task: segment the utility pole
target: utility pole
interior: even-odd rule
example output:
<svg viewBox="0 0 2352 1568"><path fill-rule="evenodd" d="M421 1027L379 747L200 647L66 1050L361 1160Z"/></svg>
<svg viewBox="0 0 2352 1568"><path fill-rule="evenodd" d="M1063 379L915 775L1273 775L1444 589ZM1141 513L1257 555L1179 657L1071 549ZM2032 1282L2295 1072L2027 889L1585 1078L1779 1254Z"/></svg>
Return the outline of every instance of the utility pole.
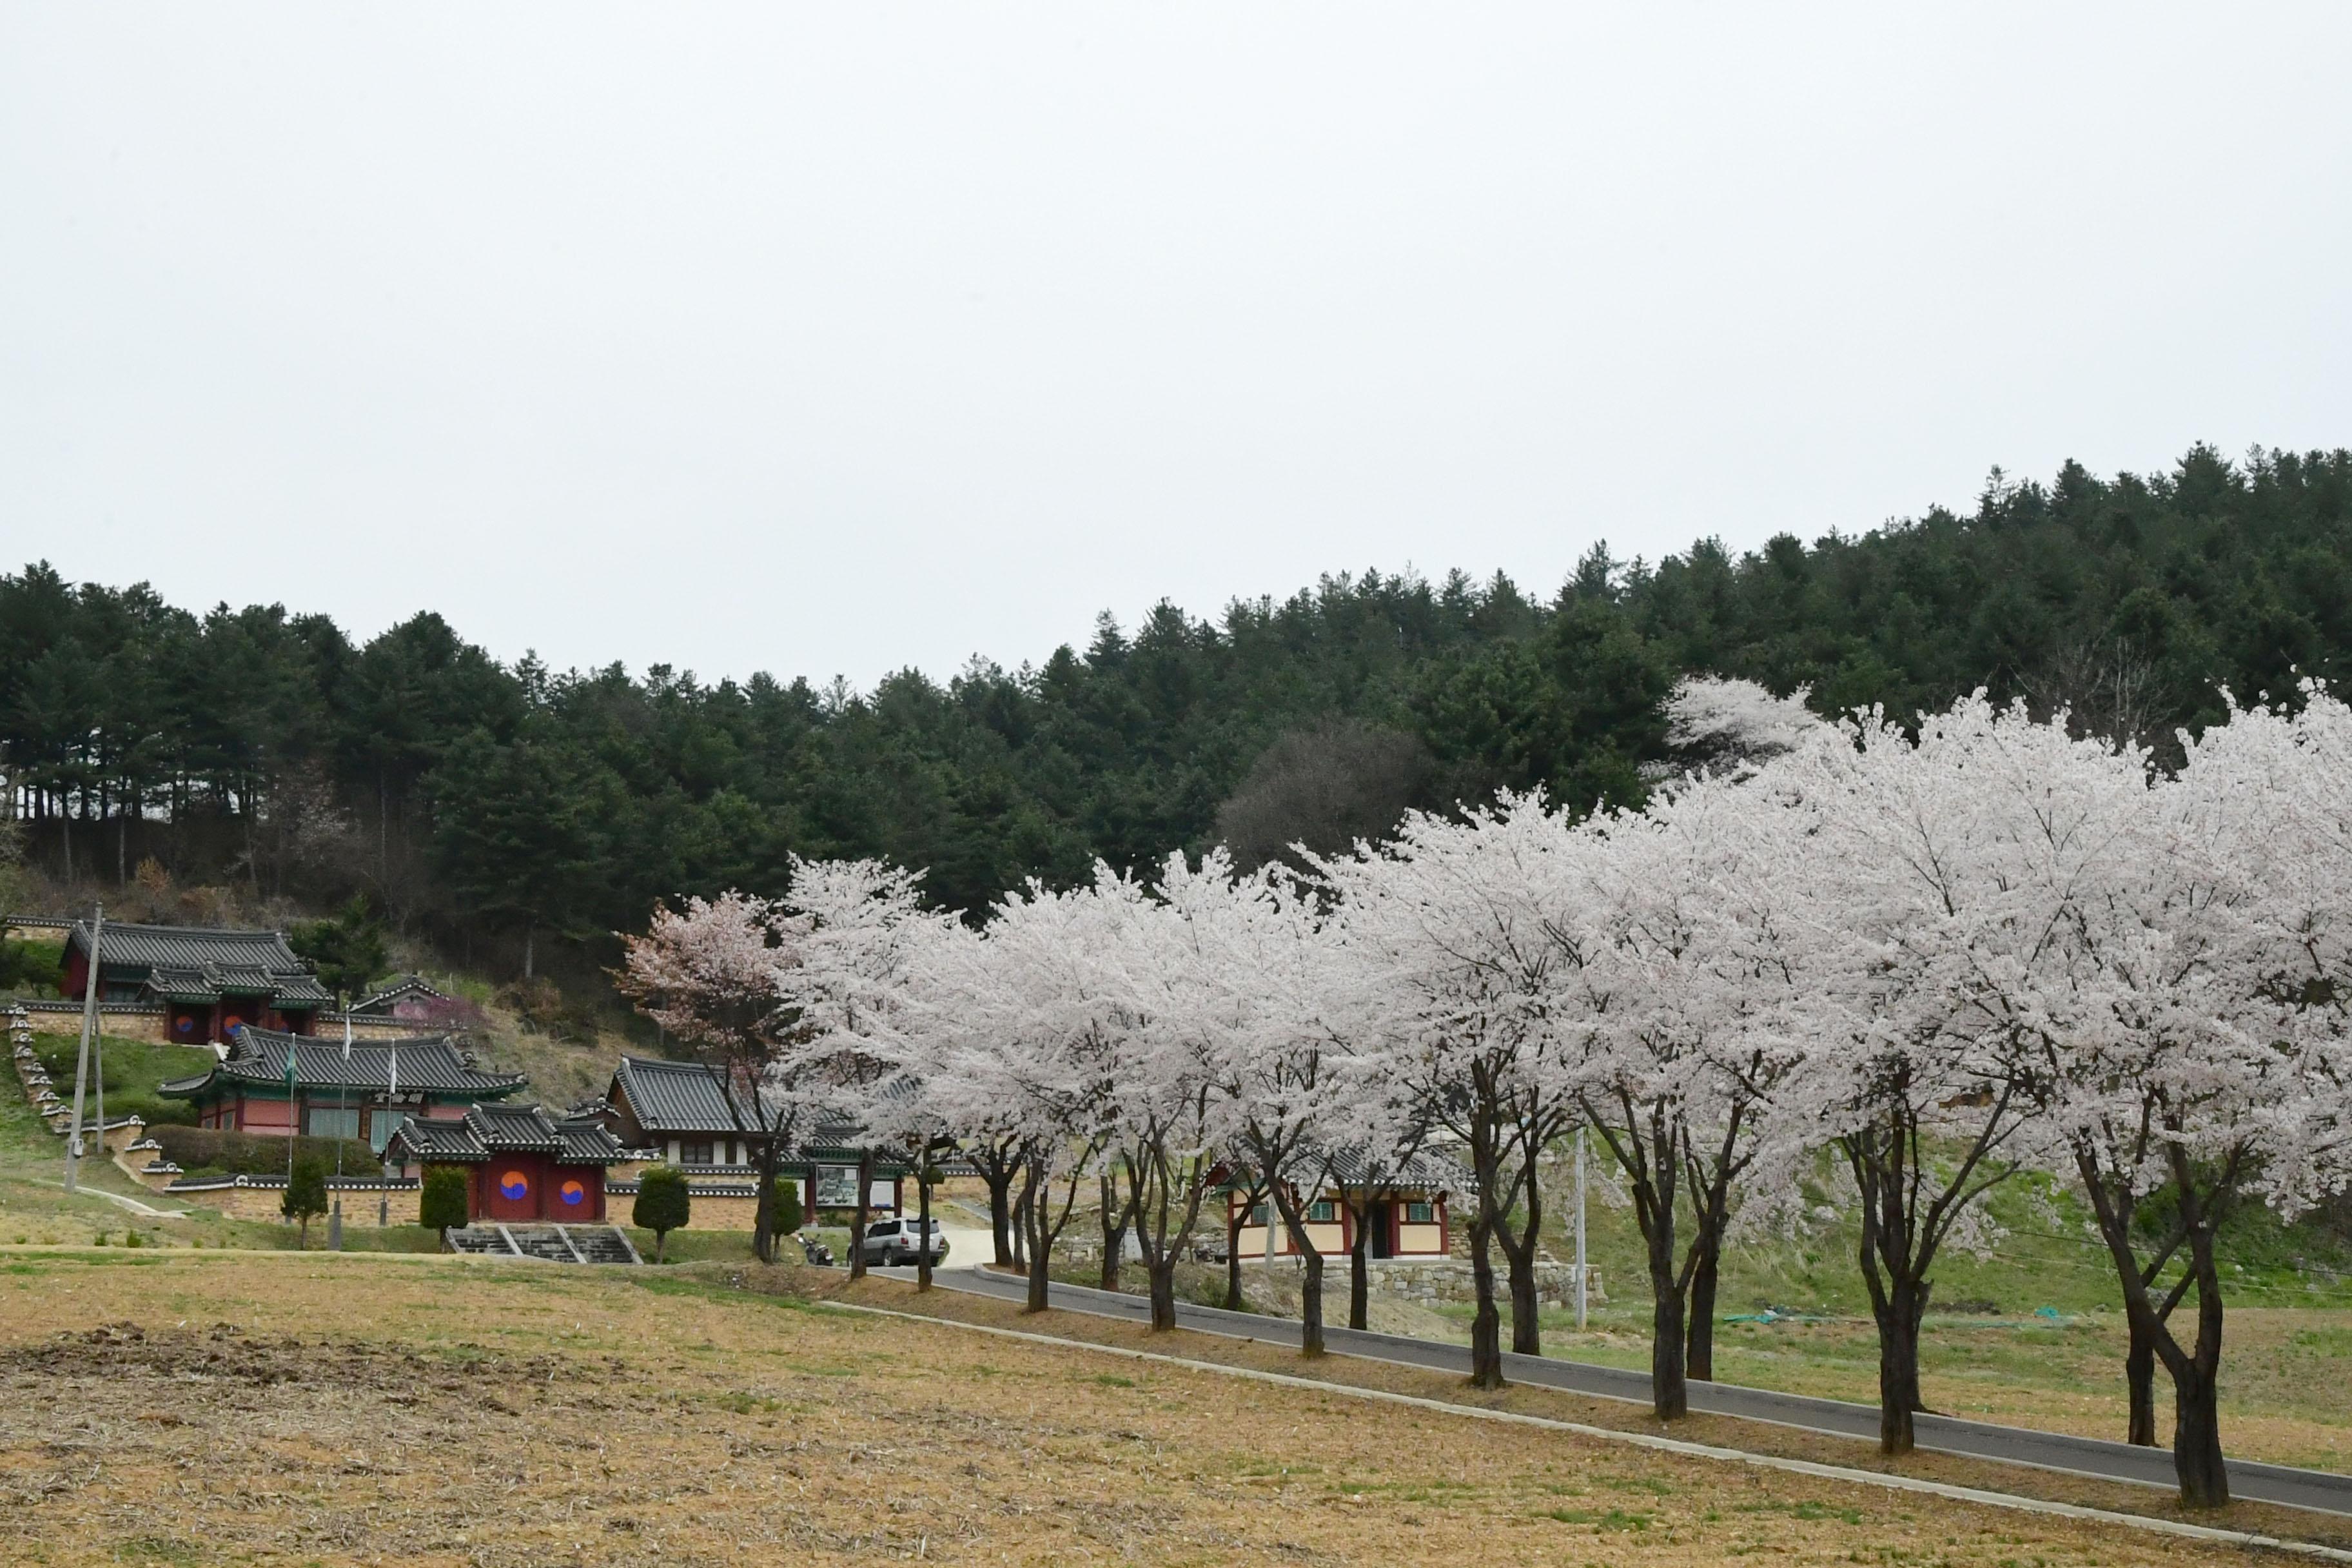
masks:
<svg viewBox="0 0 2352 1568"><path fill-rule="evenodd" d="M86 972L83 1016L78 1055L71 1124L67 1147L63 1185L68 1193L77 1192L77 1177L83 1130L83 1107L92 1041L96 1031L100 973L99 954L102 933L103 913L101 904L96 906L91 933L91 947Z"/></svg>
<svg viewBox="0 0 2352 1568"><path fill-rule="evenodd" d="M1574 1304L1576 1327L1580 1331L1586 1328L1588 1305L1587 1275L1586 1184L1586 1142L1584 1130L1580 1127L1576 1134L1574 1176L1576 1211L1574 1237L1575 1261L1574 1269Z"/></svg>

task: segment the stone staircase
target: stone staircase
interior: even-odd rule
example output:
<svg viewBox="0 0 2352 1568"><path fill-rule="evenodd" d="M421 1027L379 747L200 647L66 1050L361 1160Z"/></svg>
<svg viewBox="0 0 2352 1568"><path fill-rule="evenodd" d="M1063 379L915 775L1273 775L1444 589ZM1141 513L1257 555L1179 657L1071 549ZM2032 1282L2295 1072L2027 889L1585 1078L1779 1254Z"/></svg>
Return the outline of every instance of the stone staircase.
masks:
<svg viewBox="0 0 2352 1568"><path fill-rule="evenodd" d="M609 1225L578 1226L483 1222L450 1230L447 1236L452 1251L471 1255L526 1258L560 1263L634 1265L642 1262L627 1237L616 1226Z"/></svg>

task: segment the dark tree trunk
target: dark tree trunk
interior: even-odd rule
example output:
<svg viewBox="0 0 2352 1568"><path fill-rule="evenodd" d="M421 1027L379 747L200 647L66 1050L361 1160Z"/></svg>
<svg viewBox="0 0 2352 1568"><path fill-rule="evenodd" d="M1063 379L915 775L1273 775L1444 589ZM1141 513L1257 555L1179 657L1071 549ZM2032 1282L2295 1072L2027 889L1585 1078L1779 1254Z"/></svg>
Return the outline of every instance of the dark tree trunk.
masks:
<svg viewBox="0 0 2352 1568"><path fill-rule="evenodd" d="M1301 1353L1307 1357L1325 1354L1323 1297L1324 1260L1308 1232L1304 1206L1295 1188L1285 1183L1278 1189L1288 1197L1276 1195L1273 1202L1303 1265L1301 1311Z"/></svg>
<svg viewBox="0 0 2352 1568"><path fill-rule="evenodd" d="M1323 1294L1324 1260L1319 1252L1310 1246L1303 1253L1305 1268L1302 1289L1301 1323L1301 1354L1307 1356L1320 1356L1326 1352Z"/></svg>
<svg viewBox="0 0 2352 1568"><path fill-rule="evenodd" d="M871 1149L861 1151L858 1166L858 1184L852 1236L849 1242L849 1276L852 1280L862 1279L867 1271L863 1243L869 1226L870 1201L874 1157Z"/></svg>
<svg viewBox="0 0 2352 1568"><path fill-rule="evenodd" d="M1171 1331L1176 1326L1175 1315L1174 1274L1176 1263L1176 1250L1171 1247L1161 1249L1160 1256L1150 1260L1148 1268L1151 1332Z"/></svg>
<svg viewBox="0 0 2352 1568"><path fill-rule="evenodd" d="M1703 1243L1690 1277L1688 1315L1685 1373L1688 1380L1703 1382L1715 1381L1712 1360L1720 1254L1719 1242L1711 1237Z"/></svg>
<svg viewBox="0 0 2352 1568"><path fill-rule="evenodd" d="M1047 1232L1045 1208L1048 1194L1041 1193L1034 1164L1024 1169L1022 1192L1013 1210L1019 1235L1018 1248L1024 1258L1027 1280L1024 1311L1041 1312L1049 1308L1049 1277L1047 1261L1050 1251L1050 1237Z"/></svg>
<svg viewBox="0 0 2352 1568"><path fill-rule="evenodd" d="M763 1139L761 1152L755 1163L759 1189L755 1194L754 1232L753 1237L755 1258L763 1265L772 1265L775 1261L773 1200L773 1179L768 1168L769 1159Z"/></svg>
<svg viewBox="0 0 2352 1568"><path fill-rule="evenodd" d="M1241 1283L1241 1261L1239 1256L1239 1236L1247 1208L1233 1206L1229 1196L1225 1231L1226 1251L1226 1286L1224 1309L1233 1312L1245 1310Z"/></svg>
<svg viewBox="0 0 2352 1568"><path fill-rule="evenodd" d="M1128 1227L1128 1212L1118 1201L1118 1182L1112 1171L1107 1168L1100 1175L1098 1188L1102 1247L1099 1274L1099 1288L1108 1293L1120 1290L1121 1262Z"/></svg>
<svg viewBox="0 0 2352 1568"><path fill-rule="evenodd" d="M1500 1146L1505 1135L1499 1116L1483 1113L1470 1124L1470 1154L1477 1192L1470 1240L1475 1301L1471 1345L1472 1357L1471 1385L1482 1389L1500 1388L1505 1383L1492 1253L1497 1229L1504 1221Z"/></svg>
<svg viewBox="0 0 2352 1568"><path fill-rule="evenodd" d="M1360 1209L1350 1206L1353 1232L1349 1252L1349 1327L1360 1331L1368 1329L1370 1212L1371 1202L1368 1194Z"/></svg>
<svg viewBox="0 0 2352 1568"><path fill-rule="evenodd" d="M1483 1214L1473 1224L1471 1239L1472 1268L1475 1302L1472 1328L1472 1386L1486 1390L1504 1386L1500 1334L1500 1316L1496 1299L1496 1280L1491 1257L1491 1226Z"/></svg>
<svg viewBox="0 0 2352 1568"><path fill-rule="evenodd" d="M1538 1356L1541 1352L1539 1317L1540 1305L1533 1266L1532 1246L1520 1250L1506 1249L1509 1263L1508 1286L1512 1321L1512 1349L1515 1353Z"/></svg>
<svg viewBox="0 0 2352 1568"><path fill-rule="evenodd" d="M2173 1447L2181 1500L2185 1509L2200 1510L2219 1508L2230 1501L2230 1490L2221 1437L2216 1379L2189 1359L2174 1374L2176 1422Z"/></svg>
<svg viewBox="0 0 2352 1568"><path fill-rule="evenodd" d="M1913 1452L1916 1442L1914 1414L1923 1408L1919 1365L1919 1332L1931 1286L1925 1282L1898 1278L1889 1281L1882 1301L1873 1301L1880 1345L1880 1451L1895 1457Z"/></svg>
<svg viewBox="0 0 2352 1568"><path fill-rule="evenodd" d="M922 1165L918 1171L919 1230L918 1236L918 1292L926 1292L932 1289L931 1215L930 1151L927 1148L921 1152Z"/></svg>
<svg viewBox="0 0 2352 1568"><path fill-rule="evenodd" d="M1661 1421L1679 1420L1688 1414L1686 1340L1689 1269L1678 1267L1677 1216L1683 1171L1680 1130L1664 1112L1653 1109L1644 1113L1629 1094L1618 1094L1611 1116L1599 1116L1591 1103L1583 1107L1585 1120L1625 1179L1644 1245L1645 1266L1653 1291L1652 1384L1654 1415Z"/></svg>
<svg viewBox="0 0 2352 1568"><path fill-rule="evenodd" d="M1523 1216L1516 1226L1508 1216L1498 1216L1495 1234L1506 1255L1511 1307L1512 1349L1515 1353L1536 1356L1541 1354L1540 1308L1535 1269L1540 1237L1542 1205L1537 1163L1540 1148L1525 1134L1511 1145L1525 1161L1523 1174Z"/></svg>
<svg viewBox="0 0 2352 1568"><path fill-rule="evenodd" d="M988 1192L994 1254L992 1261L998 1267L1011 1267L1014 1258L1011 1236L1010 1189L1013 1172L1009 1163L992 1158L981 1162L981 1169Z"/></svg>
<svg viewBox="0 0 2352 1568"><path fill-rule="evenodd" d="M2157 1447L2154 1383L2156 1361L2153 1334L2138 1321L2136 1314L2127 1314L2131 1319L2126 1365L2128 1404L2127 1442L2133 1446Z"/></svg>
<svg viewBox="0 0 2352 1568"><path fill-rule="evenodd" d="M2131 1399L2129 1438L2135 1444L2155 1445L2151 1360L2161 1363L2173 1382L2175 1396L2174 1458L2181 1504L2191 1510L2222 1507L2231 1498L2220 1430L2218 1383L2225 1315L2213 1246L2218 1221L2234 1192L2243 1149L2223 1159L2210 1185L2202 1185L2185 1152L2177 1143L2166 1150L2181 1228L2144 1264L2135 1249L2133 1221L2137 1198L2127 1184L2109 1177L2094 1149L2077 1146L2077 1166L2121 1283L2130 1333L2126 1357L2126 1379ZM2197 1325L2193 1347L2184 1348L2168 1322L2173 1310L2191 1288L2197 1299ZM2183 1242L2189 1250L2187 1277L2159 1301L2150 1293L2153 1283Z"/></svg>
<svg viewBox="0 0 2352 1568"><path fill-rule="evenodd" d="M1041 1312L1048 1309L1050 1286L1049 1268L1050 1243L1043 1234L1042 1210L1033 1203L1024 1208L1024 1229L1029 1232L1027 1241L1028 1265L1024 1310L1029 1312Z"/></svg>
<svg viewBox="0 0 2352 1568"><path fill-rule="evenodd" d="M1654 1295L1652 1369L1654 1414L1661 1421L1679 1420L1688 1414L1687 1370L1685 1363L1685 1281L1677 1276L1673 1220L1669 1212L1663 1226L1654 1227L1646 1247L1648 1268Z"/></svg>

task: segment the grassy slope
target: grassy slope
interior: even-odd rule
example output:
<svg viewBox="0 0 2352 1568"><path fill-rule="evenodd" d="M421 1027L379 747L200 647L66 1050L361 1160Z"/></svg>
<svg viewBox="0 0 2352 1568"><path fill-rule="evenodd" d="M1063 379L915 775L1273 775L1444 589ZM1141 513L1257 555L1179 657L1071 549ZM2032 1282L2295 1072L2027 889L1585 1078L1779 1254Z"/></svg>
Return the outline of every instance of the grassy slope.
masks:
<svg viewBox="0 0 2352 1568"><path fill-rule="evenodd" d="M157 1085L168 1079L194 1076L207 1071L216 1059L210 1047L157 1045L101 1036L100 1054L109 1121L135 1114L151 1122L193 1121L187 1102L163 1100L154 1093ZM78 1035L71 1032L35 1033L35 1047L60 1097L70 1100L79 1048Z"/></svg>

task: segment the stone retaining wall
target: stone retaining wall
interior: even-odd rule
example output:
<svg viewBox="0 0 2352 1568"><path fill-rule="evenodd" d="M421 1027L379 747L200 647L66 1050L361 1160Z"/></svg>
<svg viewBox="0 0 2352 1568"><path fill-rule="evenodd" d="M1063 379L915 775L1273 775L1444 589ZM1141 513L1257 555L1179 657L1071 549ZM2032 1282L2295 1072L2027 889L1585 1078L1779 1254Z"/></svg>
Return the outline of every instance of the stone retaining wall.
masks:
<svg viewBox="0 0 2352 1568"><path fill-rule="evenodd" d="M1475 1289L1469 1264L1454 1258L1369 1260L1368 1281L1375 1291L1426 1305L1475 1300ZM1539 1261L1534 1264L1538 1299L1544 1304L1566 1308L1573 1305L1574 1264ZM1588 1266L1588 1304L1598 1305L1606 1302L1598 1266ZM1497 1258L1497 1292L1507 1291L1507 1278L1501 1258ZM1344 1289L1346 1263L1342 1259L1339 1277Z"/></svg>

